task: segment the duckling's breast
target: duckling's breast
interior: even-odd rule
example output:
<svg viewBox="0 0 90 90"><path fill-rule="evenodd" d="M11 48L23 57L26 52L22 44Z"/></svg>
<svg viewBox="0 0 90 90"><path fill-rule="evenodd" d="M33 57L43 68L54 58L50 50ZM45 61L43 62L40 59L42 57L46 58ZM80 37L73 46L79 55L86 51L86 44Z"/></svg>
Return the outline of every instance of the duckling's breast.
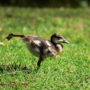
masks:
<svg viewBox="0 0 90 90"><path fill-rule="evenodd" d="M63 48L63 45L62 44L58 44L56 45L57 51L58 52L62 52Z"/></svg>

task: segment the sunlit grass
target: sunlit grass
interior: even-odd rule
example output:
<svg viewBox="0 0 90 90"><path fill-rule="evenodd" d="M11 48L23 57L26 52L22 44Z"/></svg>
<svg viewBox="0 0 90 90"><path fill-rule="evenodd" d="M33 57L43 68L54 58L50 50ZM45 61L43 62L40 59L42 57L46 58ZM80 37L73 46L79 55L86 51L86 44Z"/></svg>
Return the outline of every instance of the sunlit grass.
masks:
<svg viewBox="0 0 90 90"><path fill-rule="evenodd" d="M50 9L26 8L6 8L0 7L0 42L2 42L5 44L2 46L0 46L0 83L7 83L7 84L15 82L15 83L19 83L26 82L29 84L25 85L21 85L17 86L17 85L10 86L6 85L4 86L0 85L0 90L20 89L35 90L85 90L89 90L89 71L90 65L89 67L90 57L90 41L89 43L90 37L90 19L90 13L89 9L66 9L62 8L54 9ZM13 38L13 39L9 41L5 39L6 37L10 32L12 32L18 34L31 35L35 35L43 37L50 40L50 36L54 33L60 33L64 37L71 43L67 45L64 45L64 49L62 53L61 53L56 60L55 56L54 58L48 58L42 63L39 71L37 73L36 71L38 58L37 58L30 53L27 49L25 44L24 44L20 38ZM12 72L17 72L15 73Z"/></svg>

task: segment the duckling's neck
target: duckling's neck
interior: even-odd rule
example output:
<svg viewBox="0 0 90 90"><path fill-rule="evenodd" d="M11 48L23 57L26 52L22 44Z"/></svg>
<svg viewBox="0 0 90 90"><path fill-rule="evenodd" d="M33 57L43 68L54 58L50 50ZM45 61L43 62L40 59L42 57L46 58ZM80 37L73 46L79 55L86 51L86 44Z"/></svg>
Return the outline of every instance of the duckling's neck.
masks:
<svg viewBox="0 0 90 90"><path fill-rule="evenodd" d="M52 43L55 47L58 52L61 52L63 48L63 45L61 44L53 43L52 41Z"/></svg>
<svg viewBox="0 0 90 90"><path fill-rule="evenodd" d="M63 48L63 45L61 44L56 44L56 46L55 47L58 52L61 52Z"/></svg>

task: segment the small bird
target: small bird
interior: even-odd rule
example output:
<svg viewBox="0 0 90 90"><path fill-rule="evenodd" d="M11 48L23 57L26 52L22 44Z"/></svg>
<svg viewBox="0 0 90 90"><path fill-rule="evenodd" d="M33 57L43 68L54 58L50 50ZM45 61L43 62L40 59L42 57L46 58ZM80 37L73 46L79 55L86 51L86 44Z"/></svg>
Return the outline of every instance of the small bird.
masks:
<svg viewBox="0 0 90 90"><path fill-rule="evenodd" d="M63 47L62 43L68 43L66 44L70 43L61 36L61 35L56 33L52 35L50 40L45 39L41 37L35 36L31 36L17 35L12 33L8 35L7 38L9 40L13 37L21 37L22 39L26 44L30 52L34 55L38 57L39 57L39 59L37 65L39 69L39 66L40 68L41 62L45 60L45 58L55 56L58 54L62 51Z"/></svg>

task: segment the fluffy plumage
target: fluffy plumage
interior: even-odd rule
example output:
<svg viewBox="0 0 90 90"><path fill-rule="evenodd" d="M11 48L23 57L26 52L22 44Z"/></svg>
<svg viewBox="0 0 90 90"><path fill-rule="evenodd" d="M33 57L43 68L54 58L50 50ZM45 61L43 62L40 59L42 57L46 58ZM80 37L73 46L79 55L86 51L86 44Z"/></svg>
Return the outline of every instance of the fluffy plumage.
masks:
<svg viewBox="0 0 90 90"><path fill-rule="evenodd" d="M58 34L54 34L51 36L51 40L50 41L41 37L33 36L27 36L21 35L9 34L7 38L9 40L13 37L21 37L25 43L26 43L29 50L32 54L40 58L39 59L39 60L37 64L39 68L41 63L45 58L54 56L58 54L58 53L62 51L63 47L64 46L60 43L69 43L69 42L65 40L62 36Z"/></svg>

